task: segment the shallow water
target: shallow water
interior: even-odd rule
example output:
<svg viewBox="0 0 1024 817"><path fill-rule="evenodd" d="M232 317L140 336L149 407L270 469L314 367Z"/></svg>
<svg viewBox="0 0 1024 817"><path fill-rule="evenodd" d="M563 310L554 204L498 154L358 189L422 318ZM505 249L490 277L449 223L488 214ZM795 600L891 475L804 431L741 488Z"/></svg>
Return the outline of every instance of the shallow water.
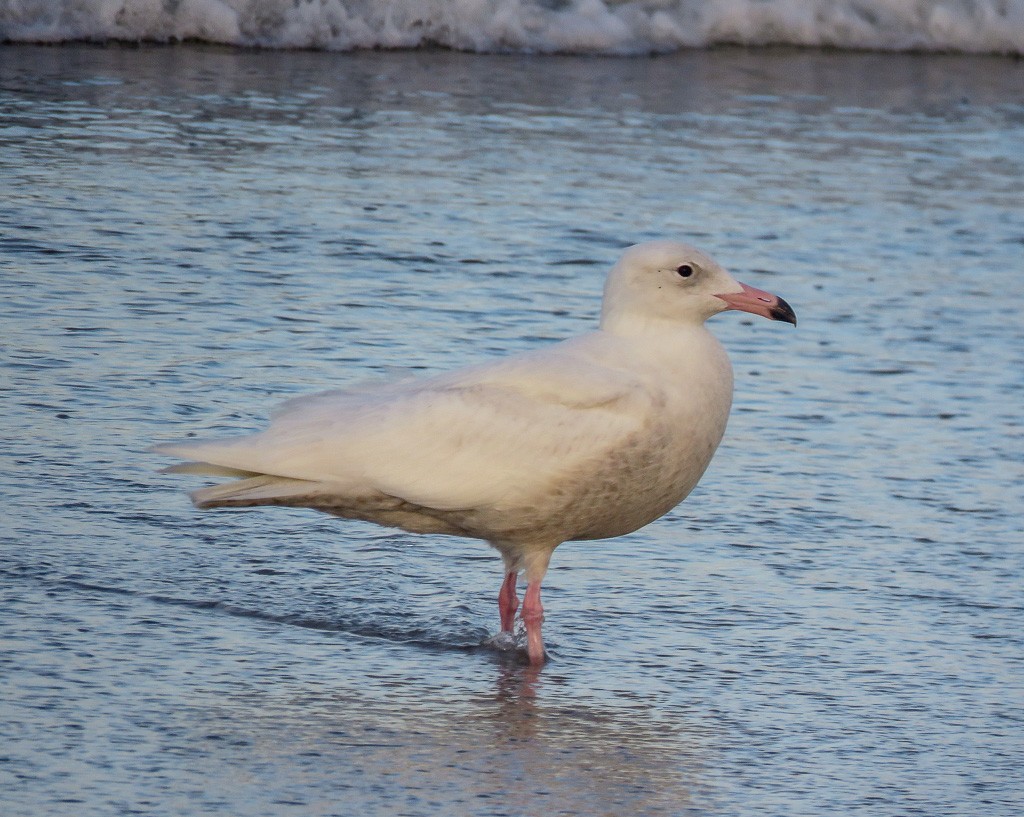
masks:
<svg viewBox="0 0 1024 817"><path fill-rule="evenodd" d="M0 51L0 400L0 486L8 510L0 524L0 804L5 815L146 813L197 815L835 814L1008 815L1020 813L1024 756L1024 487L1024 331L1017 294L1024 251L1024 64L1001 59L773 51L714 51L638 60L466 56L433 52L353 54L250 52L200 48L3 47ZM780 293L797 309L799 329L728 313L713 320L734 361L738 389L729 433L704 482L677 511L628 538L560 547L545 585L550 664L533 672L480 646L496 628L500 559L481 543L387 531L295 510L196 513L147 447L158 440L259 428L273 403L300 392L453 367L582 332L595 321L603 275L624 244L669 235L703 245L746 282Z"/></svg>

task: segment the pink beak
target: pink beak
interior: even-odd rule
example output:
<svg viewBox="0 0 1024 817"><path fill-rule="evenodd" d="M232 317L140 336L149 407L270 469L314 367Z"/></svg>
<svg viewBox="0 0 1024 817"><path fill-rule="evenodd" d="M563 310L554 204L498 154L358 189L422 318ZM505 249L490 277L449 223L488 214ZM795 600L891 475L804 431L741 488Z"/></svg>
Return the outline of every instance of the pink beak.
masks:
<svg viewBox="0 0 1024 817"><path fill-rule="evenodd" d="M741 283L742 291L735 293L720 294L715 295L727 304L727 308L743 311L765 317L770 319L788 322L796 326L796 317L794 311L784 299L772 294Z"/></svg>

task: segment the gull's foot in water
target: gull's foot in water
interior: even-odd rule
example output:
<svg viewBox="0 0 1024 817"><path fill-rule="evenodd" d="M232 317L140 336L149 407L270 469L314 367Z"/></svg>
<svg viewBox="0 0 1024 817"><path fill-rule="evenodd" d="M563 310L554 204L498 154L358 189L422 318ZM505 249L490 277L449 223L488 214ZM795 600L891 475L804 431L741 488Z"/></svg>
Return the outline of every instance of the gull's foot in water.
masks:
<svg viewBox="0 0 1024 817"><path fill-rule="evenodd" d="M502 631L487 638L482 642L482 646L497 653L502 663L509 662L515 664L527 664L537 667L542 666L548 657L545 651L541 662L532 660L529 651L528 637L524 628L520 627L515 633Z"/></svg>
<svg viewBox="0 0 1024 817"><path fill-rule="evenodd" d="M501 653L511 653L523 649L523 638L504 630L484 640L483 645Z"/></svg>

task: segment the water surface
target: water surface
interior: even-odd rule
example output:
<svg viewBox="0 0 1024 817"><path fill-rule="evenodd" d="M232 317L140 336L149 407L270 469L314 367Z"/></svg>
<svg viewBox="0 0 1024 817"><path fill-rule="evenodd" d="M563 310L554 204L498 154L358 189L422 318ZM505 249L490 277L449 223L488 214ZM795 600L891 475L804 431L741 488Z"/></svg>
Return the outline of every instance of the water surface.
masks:
<svg viewBox="0 0 1024 817"><path fill-rule="evenodd" d="M234 51L199 46L123 48L0 48L0 401L0 488L7 501L0 532L0 799L4 814L599 815L1011 815L1020 812L1024 758L1024 535L1024 341L1018 293L1024 244L1024 66L995 58L724 50L649 59L491 57L428 52L343 54ZM700 244L746 282L784 295L801 317L798 329L731 313L712 321L736 366L737 394L729 432L710 471L687 503L641 532L608 542L568 544L558 550L544 587L551 663L536 673L480 647L496 628L500 559L481 543L382 530L295 510L197 513L148 447L159 440L258 429L275 402L299 393L442 369L545 344L593 326L604 274L624 245L662 236Z"/></svg>

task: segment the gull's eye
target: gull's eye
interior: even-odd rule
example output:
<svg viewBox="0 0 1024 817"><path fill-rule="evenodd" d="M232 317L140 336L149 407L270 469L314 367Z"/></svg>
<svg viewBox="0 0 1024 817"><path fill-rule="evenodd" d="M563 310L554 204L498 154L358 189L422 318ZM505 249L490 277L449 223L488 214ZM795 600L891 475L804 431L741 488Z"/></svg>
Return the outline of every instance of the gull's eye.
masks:
<svg viewBox="0 0 1024 817"><path fill-rule="evenodd" d="M677 268L676 272L683 278L687 278L691 277L694 273L694 268L689 264L682 264Z"/></svg>

